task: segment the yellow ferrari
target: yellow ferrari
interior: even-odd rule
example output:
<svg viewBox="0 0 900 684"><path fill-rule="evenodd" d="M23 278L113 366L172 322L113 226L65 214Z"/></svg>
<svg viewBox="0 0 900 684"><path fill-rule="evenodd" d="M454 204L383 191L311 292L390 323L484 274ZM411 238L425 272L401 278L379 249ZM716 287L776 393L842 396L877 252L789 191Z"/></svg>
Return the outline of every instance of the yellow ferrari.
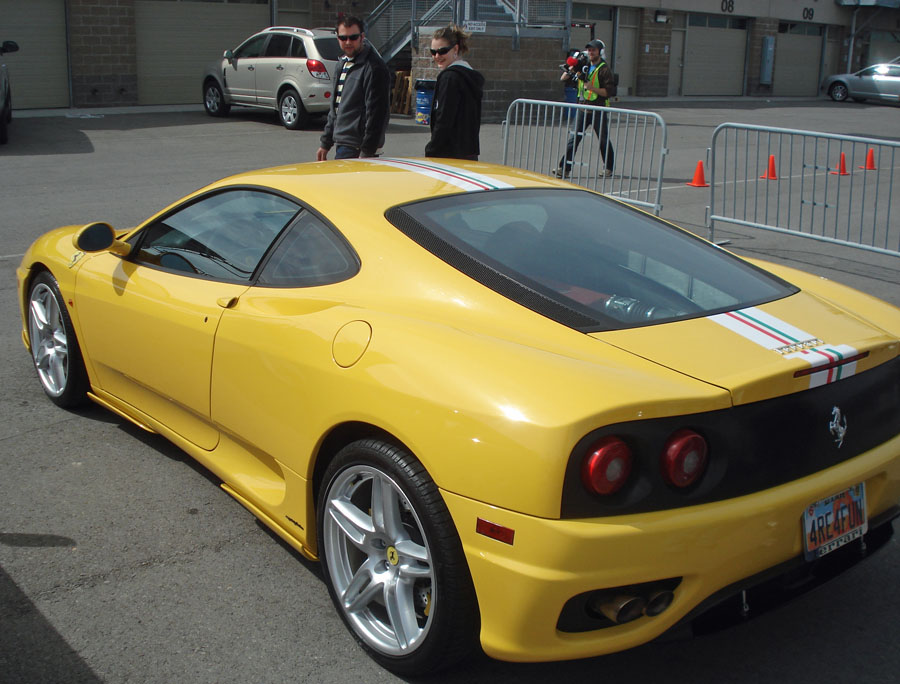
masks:
<svg viewBox="0 0 900 684"><path fill-rule="evenodd" d="M830 577L887 542L900 500L900 310L866 295L799 271L744 260L630 206L536 173L470 162L380 158L303 164L251 172L217 182L175 203L132 230L117 231L104 222L58 228L33 243L17 272L23 339L46 395L64 408L88 398L184 450L220 478L224 489L303 555L320 561L336 609L362 647L385 668L411 676L457 663L479 647L495 659L530 661L582 658L632 647L662 635L752 615Z"/></svg>

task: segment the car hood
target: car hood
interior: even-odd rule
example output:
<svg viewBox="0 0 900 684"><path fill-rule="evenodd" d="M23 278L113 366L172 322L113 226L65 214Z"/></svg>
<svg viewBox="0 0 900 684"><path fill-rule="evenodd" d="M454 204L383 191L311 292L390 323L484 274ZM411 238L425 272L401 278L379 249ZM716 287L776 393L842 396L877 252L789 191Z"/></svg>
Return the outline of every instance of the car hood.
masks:
<svg viewBox="0 0 900 684"><path fill-rule="evenodd" d="M625 330L592 333L593 337L666 367L728 390L735 405L750 403L835 382L887 362L900 354L900 344L896 337L848 312L807 292L800 292L789 297L758 306L700 318Z"/></svg>

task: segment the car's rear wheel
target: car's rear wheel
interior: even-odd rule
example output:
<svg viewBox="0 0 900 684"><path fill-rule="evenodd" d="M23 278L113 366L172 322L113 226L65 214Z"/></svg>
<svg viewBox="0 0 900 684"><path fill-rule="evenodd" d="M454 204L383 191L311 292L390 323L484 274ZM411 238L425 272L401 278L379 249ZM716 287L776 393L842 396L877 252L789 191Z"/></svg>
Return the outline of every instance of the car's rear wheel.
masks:
<svg viewBox="0 0 900 684"><path fill-rule="evenodd" d="M86 372L74 330L62 296L55 279L46 271L36 276L30 288L28 306L28 332L30 347L35 368L44 391L53 402L62 407L72 407L85 403L88 386Z"/></svg>
<svg viewBox="0 0 900 684"><path fill-rule="evenodd" d="M438 489L421 464L403 448L375 440L364 440L352 443L339 452L326 471L318 507L319 549L331 597L348 628L372 657L384 667L402 675L420 675L447 667L467 657L478 645L479 619L474 589L458 535Z"/></svg>
<svg viewBox="0 0 900 684"><path fill-rule="evenodd" d="M280 119L285 128L292 130L298 129L305 125L308 121L309 117L302 103L298 94L295 90L288 88L280 95L278 111Z"/></svg>
<svg viewBox="0 0 900 684"><path fill-rule="evenodd" d="M219 117L224 117L230 112L230 105L225 100L224 95L218 83L213 80L209 80L204 85L203 100L206 111L210 116Z"/></svg>
<svg viewBox="0 0 900 684"><path fill-rule="evenodd" d="M849 93L846 85L840 82L836 82L829 88L829 94L832 99L837 102L841 102L846 100Z"/></svg>

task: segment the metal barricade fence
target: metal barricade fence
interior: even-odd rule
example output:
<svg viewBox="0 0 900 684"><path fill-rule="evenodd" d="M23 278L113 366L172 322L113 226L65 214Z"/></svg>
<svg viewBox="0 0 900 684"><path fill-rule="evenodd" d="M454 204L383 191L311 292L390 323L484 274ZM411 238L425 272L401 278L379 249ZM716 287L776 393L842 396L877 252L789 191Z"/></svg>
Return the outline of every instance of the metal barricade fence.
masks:
<svg viewBox="0 0 900 684"><path fill-rule="evenodd" d="M648 209L659 216L664 163L667 152L667 132L665 123L657 113L559 102L519 99L509 106L504 126L503 164L547 174L566 170L565 177L572 182ZM606 162L614 160L613 175L605 174ZM601 141L603 130L607 133L605 141ZM576 148L567 154L567 147ZM567 169L566 158L572 166Z"/></svg>
<svg viewBox="0 0 900 684"><path fill-rule="evenodd" d="M900 210L900 192L895 196L892 191L900 157L900 143L876 139L731 123L723 123L714 130L710 150L710 203L707 209L708 239L714 240L716 221L792 234L888 254L900 256L900 226L896 219Z"/></svg>

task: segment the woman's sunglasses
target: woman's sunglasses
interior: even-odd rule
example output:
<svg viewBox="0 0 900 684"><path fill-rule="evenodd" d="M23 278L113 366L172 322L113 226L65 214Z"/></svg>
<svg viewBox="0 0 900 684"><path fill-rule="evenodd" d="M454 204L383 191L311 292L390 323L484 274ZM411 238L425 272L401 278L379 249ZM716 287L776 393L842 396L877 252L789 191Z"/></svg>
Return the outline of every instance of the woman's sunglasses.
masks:
<svg viewBox="0 0 900 684"><path fill-rule="evenodd" d="M355 41L359 39L361 34L359 33L353 33L355 34L343 35L337 35L338 40L343 42L346 41Z"/></svg>
<svg viewBox="0 0 900 684"><path fill-rule="evenodd" d="M441 55L446 55L455 45L449 45L451 46L446 46L436 49L430 47L430 52L432 56Z"/></svg>

